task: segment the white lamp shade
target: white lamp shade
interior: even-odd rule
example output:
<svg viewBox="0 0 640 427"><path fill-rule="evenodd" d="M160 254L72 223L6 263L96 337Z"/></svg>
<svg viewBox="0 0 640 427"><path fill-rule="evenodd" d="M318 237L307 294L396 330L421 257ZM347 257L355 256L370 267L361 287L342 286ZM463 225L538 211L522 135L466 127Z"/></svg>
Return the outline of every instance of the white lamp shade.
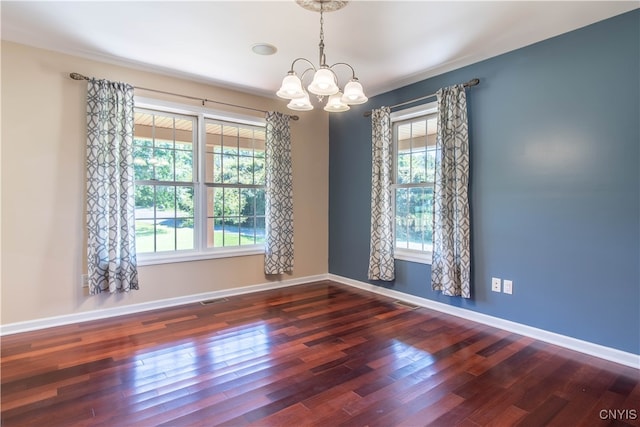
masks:
<svg viewBox="0 0 640 427"><path fill-rule="evenodd" d="M324 109L325 111L332 112L341 112L346 111L350 109L349 105L348 105L342 101L343 93L339 92L330 96Z"/></svg>
<svg viewBox="0 0 640 427"><path fill-rule="evenodd" d="M368 99L365 95L363 91L362 85L356 80L352 80L344 87L344 94L342 98L342 102L351 105L361 104L366 102Z"/></svg>
<svg viewBox="0 0 640 427"><path fill-rule="evenodd" d="M281 87L276 94L280 97L286 99L291 99L303 97L305 96L301 81L296 74L289 74L283 78Z"/></svg>
<svg viewBox="0 0 640 427"><path fill-rule="evenodd" d="M313 109L313 106L310 101L309 96L306 92L303 92L303 95L304 96L292 99L287 106L290 109L298 111L308 111Z"/></svg>
<svg viewBox="0 0 640 427"><path fill-rule="evenodd" d="M313 93L320 96L326 96L336 94L339 90L339 89L335 81L335 76L333 72L327 68L320 68L315 72L313 80L309 86L308 85L308 90Z"/></svg>

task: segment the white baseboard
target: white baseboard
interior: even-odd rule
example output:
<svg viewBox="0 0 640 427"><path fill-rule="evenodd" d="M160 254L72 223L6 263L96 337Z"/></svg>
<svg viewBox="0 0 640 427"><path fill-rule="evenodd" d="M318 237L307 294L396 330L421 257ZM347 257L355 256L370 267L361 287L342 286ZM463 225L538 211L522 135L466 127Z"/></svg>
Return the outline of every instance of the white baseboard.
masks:
<svg viewBox="0 0 640 427"><path fill-rule="evenodd" d="M627 352L540 329L465 309L449 305L378 286L365 282L359 281L336 275L328 274L327 279L347 285L427 308L515 333L607 360L634 368L640 369L640 355Z"/></svg>
<svg viewBox="0 0 640 427"><path fill-rule="evenodd" d="M237 288L209 292L130 305L99 310L83 312L13 323L0 326L0 336L71 324L136 313L186 304L219 298L298 285L328 279L326 274L277 281Z"/></svg>
<svg viewBox="0 0 640 427"><path fill-rule="evenodd" d="M640 355L630 353L510 321L419 297L367 283L332 274L323 274L260 284L225 290L216 291L106 309L45 318L22 322L0 325L0 336L89 321L192 303L207 300L304 284L317 281L329 280L399 300L515 333L634 368L640 369Z"/></svg>

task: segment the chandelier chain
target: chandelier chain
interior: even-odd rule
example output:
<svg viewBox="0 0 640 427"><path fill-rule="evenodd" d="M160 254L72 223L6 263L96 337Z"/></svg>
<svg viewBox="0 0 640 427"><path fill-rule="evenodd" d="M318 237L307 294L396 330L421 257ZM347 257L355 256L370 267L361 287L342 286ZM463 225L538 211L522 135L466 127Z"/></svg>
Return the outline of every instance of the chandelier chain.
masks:
<svg viewBox="0 0 640 427"><path fill-rule="evenodd" d="M323 26L324 22L323 11L323 3L321 3L320 16L320 41L323 45L324 43L324 35Z"/></svg>
<svg viewBox="0 0 640 427"><path fill-rule="evenodd" d="M324 52L324 36L323 23L324 25L323 9L324 3L320 3L320 32L319 55L319 62L321 67L325 65L326 61L326 58Z"/></svg>

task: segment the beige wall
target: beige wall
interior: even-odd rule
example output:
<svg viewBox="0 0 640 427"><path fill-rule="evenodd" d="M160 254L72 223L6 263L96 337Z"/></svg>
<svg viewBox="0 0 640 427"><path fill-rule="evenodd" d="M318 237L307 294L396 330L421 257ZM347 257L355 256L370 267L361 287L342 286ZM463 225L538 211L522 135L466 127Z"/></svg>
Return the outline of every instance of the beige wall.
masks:
<svg viewBox="0 0 640 427"><path fill-rule="evenodd" d="M139 267L140 290L125 294L91 296L81 287L80 278L85 269L84 192L84 155L86 136L86 83L68 79L69 72L130 83L134 85L213 99L263 109L285 110L285 104L280 101L166 76L83 59L3 41L1 53L1 221L1 321L3 325L55 316L71 314L265 283L271 280L263 274L263 256L250 256ZM320 110L300 114L301 120L291 122L294 190L295 246L295 267L292 276L283 276L282 280L328 273L328 115ZM185 99L164 97L169 100L185 103ZM153 94L138 92L147 98ZM233 112L247 114L247 109Z"/></svg>

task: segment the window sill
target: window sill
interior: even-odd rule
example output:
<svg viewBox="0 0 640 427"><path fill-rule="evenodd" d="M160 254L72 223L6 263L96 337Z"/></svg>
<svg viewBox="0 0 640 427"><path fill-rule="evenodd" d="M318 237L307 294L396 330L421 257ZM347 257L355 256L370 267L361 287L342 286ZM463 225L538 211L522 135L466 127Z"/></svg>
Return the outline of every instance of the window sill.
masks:
<svg viewBox="0 0 640 427"><path fill-rule="evenodd" d="M400 250L396 249L394 256L395 259L400 260L418 263L424 264L431 265L432 261L432 251L424 252L420 251Z"/></svg>
<svg viewBox="0 0 640 427"><path fill-rule="evenodd" d="M264 255L264 247L260 245L242 248L227 249L221 250L212 250L204 252L186 251L179 253L170 253L142 254L138 255L138 266L144 266L160 264L176 263L214 259L235 257L257 255Z"/></svg>

